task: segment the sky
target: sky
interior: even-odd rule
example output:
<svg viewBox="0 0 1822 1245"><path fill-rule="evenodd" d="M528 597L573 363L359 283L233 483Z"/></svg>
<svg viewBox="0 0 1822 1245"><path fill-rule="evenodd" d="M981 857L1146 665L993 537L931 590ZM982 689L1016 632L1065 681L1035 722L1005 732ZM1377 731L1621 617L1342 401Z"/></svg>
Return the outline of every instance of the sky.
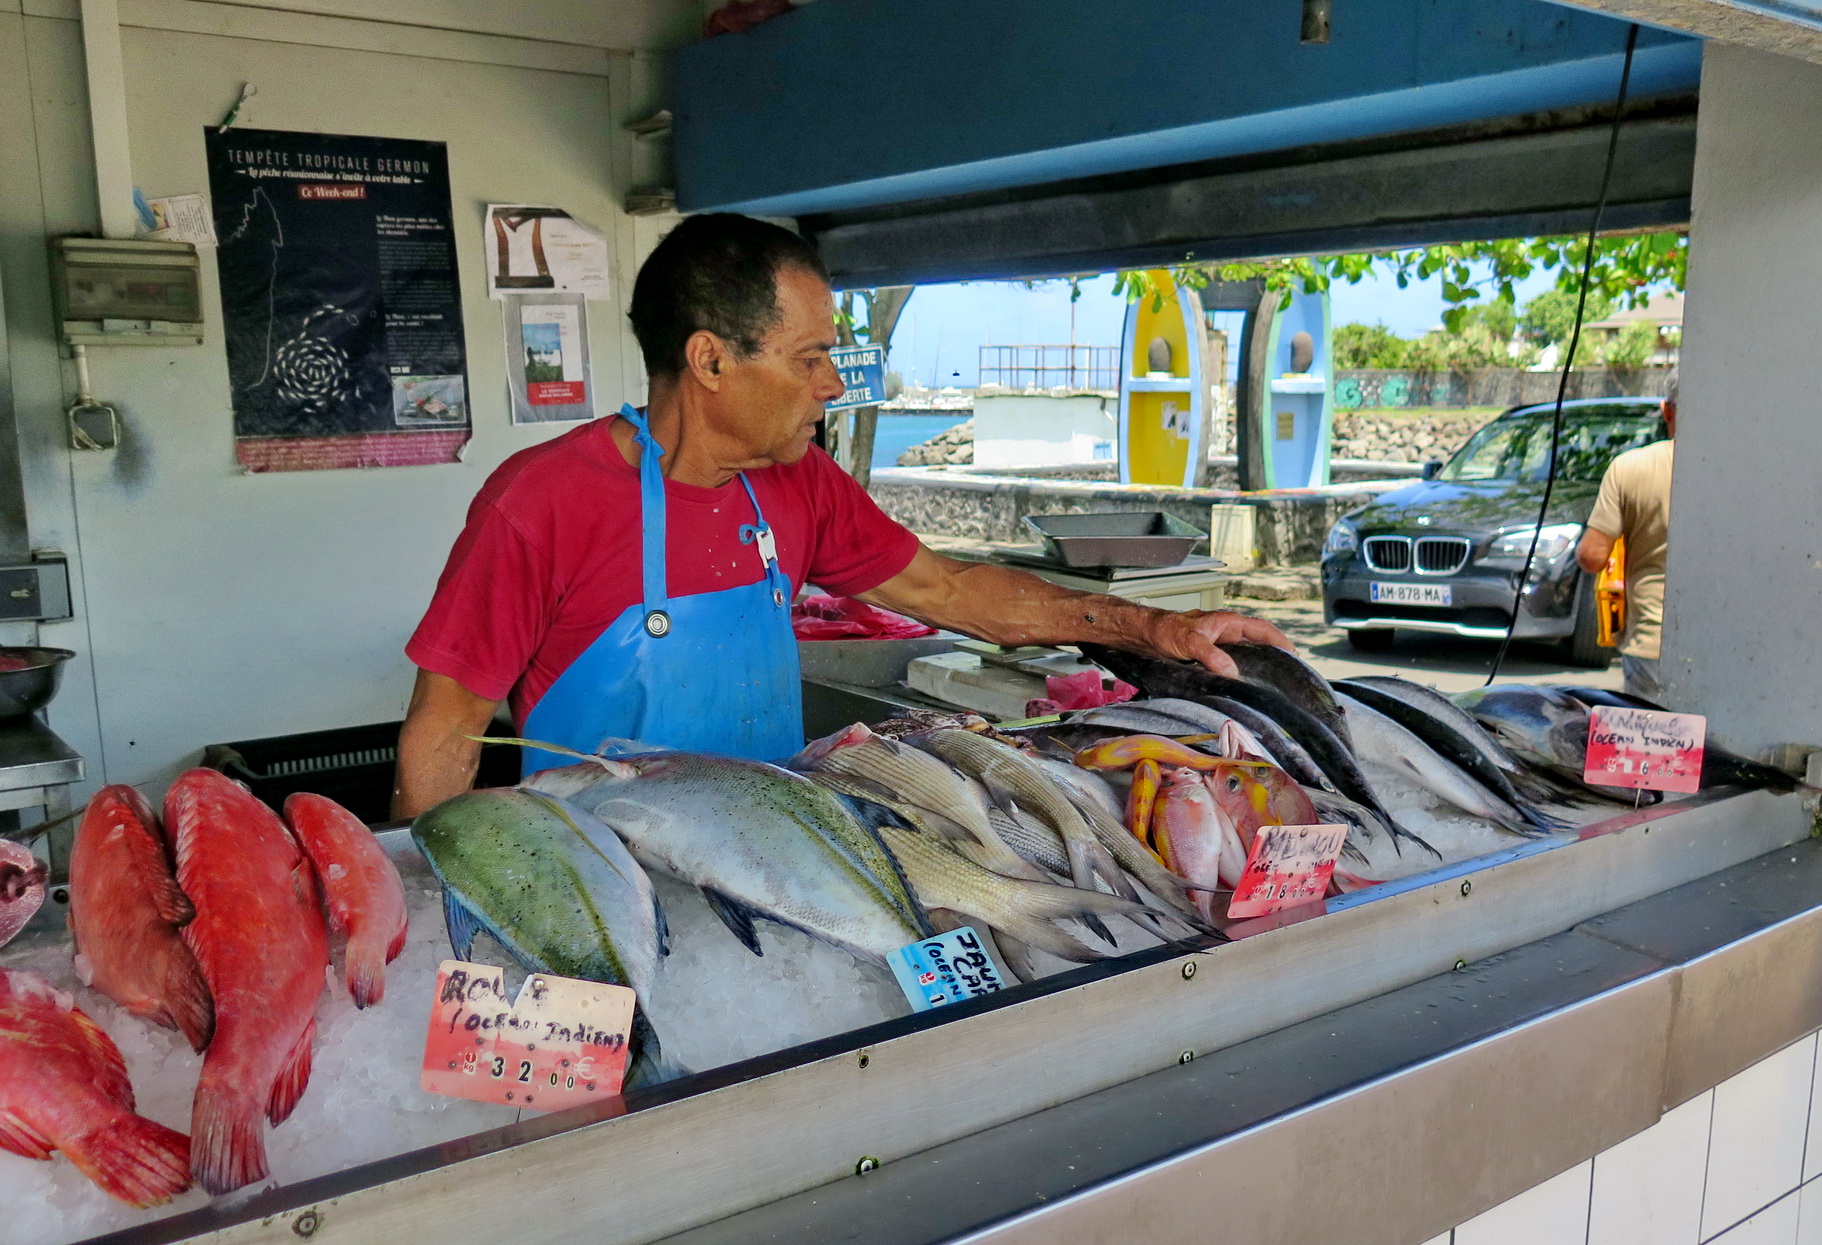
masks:
<svg viewBox="0 0 1822 1245"><path fill-rule="evenodd" d="M1068 284L1058 281L1029 286L1015 282L981 282L919 287L908 303L894 332L889 366L910 385L973 387L978 383L979 346L991 344L1076 344L1119 346L1126 302L1113 293L1111 275L1082 282L1082 296L1071 309ZM1332 290L1332 323L1382 323L1402 337L1414 338L1440 325L1444 305L1439 278L1414 283L1402 291L1391 278L1370 277L1355 285L1337 283ZM1554 274L1539 272L1518 286L1519 305L1554 285Z"/></svg>

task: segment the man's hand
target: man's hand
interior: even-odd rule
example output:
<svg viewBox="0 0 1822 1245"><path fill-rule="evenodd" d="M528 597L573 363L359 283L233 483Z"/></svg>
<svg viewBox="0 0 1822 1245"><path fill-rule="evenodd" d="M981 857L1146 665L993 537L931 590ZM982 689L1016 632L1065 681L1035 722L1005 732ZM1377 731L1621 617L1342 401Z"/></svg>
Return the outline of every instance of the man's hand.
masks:
<svg viewBox="0 0 1822 1245"><path fill-rule="evenodd" d="M1249 641L1293 649L1287 638L1269 622L1230 612L1170 611L1151 608L1114 596L1086 593L1059 586L1023 570L993 564L960 562L921 547L906 570L860 597L867 602L1005 646L1091 642L1165 658L1200 662L1213 673L1235 678L1239 672L1220 644Z"/></svg>
<svg viewBox="0 0 1822 1245"><path fill-rule="evenodd" d="M444 800L471 789L478 766L480 747L470 736L484 735L501 703L478 696L447 676L419 669L407 716L401 730L391 813L396 818L414 817Z"/></svg>
<svg viewBox="0 0 1822 1245"><path fill-rule="evenodd" d="M1599 574L1606 567L1618 538L1588 526L1584 531L1577 549L1577 562L1581 569L1589 575Z"/></svg>
<svg viewBox="0 0 1822 1245"><path fill-rule="evenodd" d="M1292 644L1274 625L1262 619L1232 612L1191 610L1178 612L1156 610L1146 648L1153 656L1198 662L1215 674L1233 678L1241 677L1239 670L1221 646L1237 642L1268 644L1294 652Z"/></svg>

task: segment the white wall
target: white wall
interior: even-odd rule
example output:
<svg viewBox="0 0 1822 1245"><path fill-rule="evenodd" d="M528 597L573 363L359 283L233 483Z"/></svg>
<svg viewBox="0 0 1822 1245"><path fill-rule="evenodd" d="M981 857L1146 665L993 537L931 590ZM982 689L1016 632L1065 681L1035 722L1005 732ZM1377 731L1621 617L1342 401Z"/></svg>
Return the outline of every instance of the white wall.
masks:
<svg viewBox="0 0 1822 1245"><path fill-rule="evenodd" d="M73 20L0 10L0 264L34 545L68 551L76 578L77 619L41 627L43 641L79 651L51 724L87 755L95 780L159 783L207 743L399 718L413 673L401 653L475 489L502 458L568 427L514 428L508 420L500 307L484 296L481 214L487 201L555 203L611 233L621 277L619 300L590 304L598 410L641 395L643 379L623 314L631 273L660 230L619 211L625 189L652 177L653 153L627 139L619 125L650 110L657 70L650 58L586 43L696 22L695 2L548 5L425 0L387 7L397 21L466 23L572 38L564 44L171 0L128 0L123 17L196 29L127 28L123 35L135 180L151 194L207 190L202 127L219 121L245 81L259 88L242 121L253 127L403 137L448 143L475 434L460 465L248 476L237 469L212 254L203 258L209 341L199 349L92 348L96 393L122 407L126 444L113 453L71 453L60 426L71 381L51 336L45 237L96 230L79 28ZM16 625L0 639L27 640L31 629Z"/></svg>
<svg viewBox="0 0 1822 1245"><path fill-rule="evenodd" d="M1822 618L1822 371L1822 141L1822 66L1738 47L1712 43L1704 57L1694 188L1694 213L1669 561L1664 674L1671 703L1708 715L1718 736L1749 753L1780 742L1822 744L1822 679L1815 674Z"/></svg>
<svg viewBox="0 0 1822 1245"><path fill-rule="evenodd" d="M977 394L974 405L974 465L993 467L1041 466L1083 463L1099 459L1111 462L1117 430L1117 399L1091 394L1056 396L1029 394Z"/></svg>
<svg viewBox="0 0 1822 1245"><path fill-rule="evenodd" d="M1427 1245L1822 1245L1822 1084L1816 1075L1818 1037L1812 1034L1665 1114L1656 1125L1424 1244Z"/></svg>

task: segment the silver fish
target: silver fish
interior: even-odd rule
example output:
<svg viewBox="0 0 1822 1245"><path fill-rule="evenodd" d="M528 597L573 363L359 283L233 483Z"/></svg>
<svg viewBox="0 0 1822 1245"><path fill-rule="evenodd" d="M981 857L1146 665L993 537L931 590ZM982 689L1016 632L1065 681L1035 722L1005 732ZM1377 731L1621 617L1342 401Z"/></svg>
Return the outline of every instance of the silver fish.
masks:
<svg viewBox="0 0 1822 1245"><path fill-rule="evenodd" d="M1493 822L1512 832L1535 837L1539 832L1510 804L1489 791L1460 768L1437 753L1412 732L1385 715L1342 692L1338 700L1346 713L1359 757L1406 776L1450 804L1470 814Z"/></svg>
<svg viewBox="0 0 1822 1245"><path fill-rule="evenodd" d="M728 927L756 954L761 950L752 923L755 916L777 921L873 962L927 935L928 926L912 895L876 835L860 823L836 795L787 770L767 764L704 754L670 752L542 770L522 786L574 801L614 829L640 861L698 887Z"/></svg>

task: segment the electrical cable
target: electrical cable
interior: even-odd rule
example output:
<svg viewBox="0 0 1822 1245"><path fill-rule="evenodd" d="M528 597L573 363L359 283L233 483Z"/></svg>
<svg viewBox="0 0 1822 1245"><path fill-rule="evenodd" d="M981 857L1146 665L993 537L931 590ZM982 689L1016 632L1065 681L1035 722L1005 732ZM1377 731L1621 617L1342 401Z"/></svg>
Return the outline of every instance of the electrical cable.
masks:
<svg viewBox="0 0 1822 1245"><path fill-rule="evenodd" d="M1582 330L1599 230L1607 205L1640 28L1636 22L1629 27L1615 107L1600 186L1587 239L1572 330L1563 360L1552 416L1551 435L1545 487L1524 565L1518 579L1510 619L1485 684L1490 686L1497 678L1510 648L1556 482L1567 386Z"/></svg>

